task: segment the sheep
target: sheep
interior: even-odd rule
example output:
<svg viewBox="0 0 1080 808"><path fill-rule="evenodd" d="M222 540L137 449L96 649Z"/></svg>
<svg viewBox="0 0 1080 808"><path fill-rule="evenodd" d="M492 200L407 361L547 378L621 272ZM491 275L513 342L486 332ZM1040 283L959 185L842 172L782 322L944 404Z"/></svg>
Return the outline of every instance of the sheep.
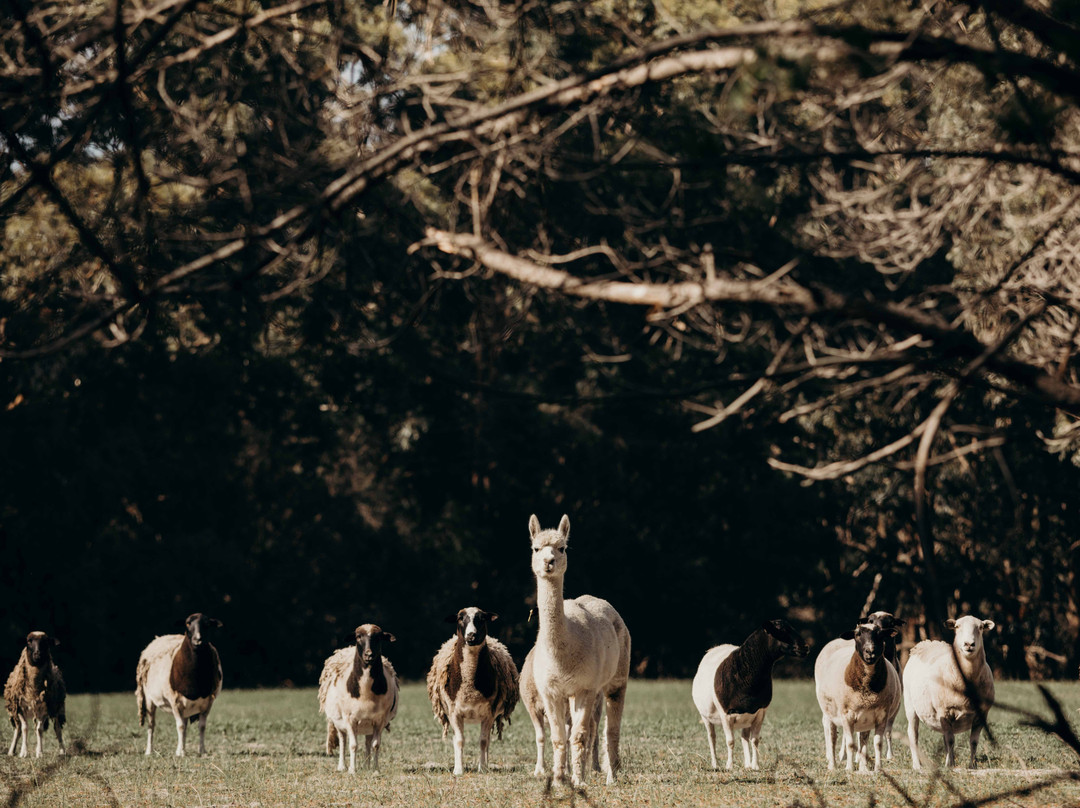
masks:
<svg viewBox="0 0 1080 808"><path fill-rule="evenodd" d="M857 623L855 630L829 642L821 651L815 664L816 695L822 712L827 766L829 770L835 769L835 744L837 727L843 728L843 742L847 752L846 769L852 771L858 732L874 730L875 770L880 770L883 736L891 715L895 715L901 696L899 678L894 667L882 655L885 640L890 631L872 623ZM866 770L866 749L859 748L859 769Z"/></svg>
<svg viewBox="0 0 1080 808"><path fill-rule="evenodd" d="M62 728L66 721L65 703L66 690L61 671L52 658L51 649L60 645L59 641L40 631L33 631L28 634L18 662L6 681L3 694L14 733L8 754L13 756L21 736L20 757L27 757L28 724L31 719L35 721L36 741L36 757L42 757L43 734L48 728L51 718L61 754L67 754L62 735Z"/></svg>
<svg viewBox="0 0 1080 808"><path fill-rule="evenodd" d="M157 707L173 713L177 730L176 756L185 756L186 724L199 720L199 755L205 754L205 731L209 713L222 689L223 675L219 654L210 639L222 625L221 621L200 613L193 613L184 620L185 633L158 636L140 654L136 672L136 696L140 727L148 724L145 756L152 756Z"/></svg>
<svg viewBox="0 0 1080 808"><path fill-rule="evenodd" d="M976 768L976 755L978 740L996 696L992 672L986 661L983 634L995 629L995 622L967 615L955 620L949 618L944 625L955 632L953 642L925 641L918 643L911 651L904 671L905 705L913 769L919 770L928 760L917 745L920 721L943 735L946 752L945 767L953 767L955 734L969 730L970 768Z"/></svg>
<svg viewBox="0 0 1080 808"><path fill-rule="evenodd" d="M397 711L399 687L397 675L390 661L382 655L383 644L396 642L396 637L373 624L362 624L355 629L355 646L338 650L325 661L319 682L319 705L327 720L326 750L329 755L336 747L339 753L338 771L345 771L344 754L347 739L349 750L349 773L355 773L357 736L365 735L365 761L374 771L378 771L378 760L382 731L389 731L389 726Z"/></svg>
<svg viewBox="0 0 1080 808"><path fill-rule="evenodd" d="M488 625L497 619L499 615L474 607L466 607L445 619L456 624L455 635L444 643L434 658L427 676L427 689L434 716L442 724L444 740L448 727L454 731L454 775L463 774L464 727L468 723L480 723L480 756L478 771L486 771L490 734L494 725L501 740L504 719L508 725L518 699L519 675L511 655L504 645L488 635Z"/></svg>
<svg viewBox="0 0 1080 808"><path fill-rule="evenodd" d="M533 673L533 659L535 647L528 652L520 672L520 696L534 726L535 740L537 752L537 760L533 776L542 777L546 775L544 753L546 736L545 731L546 715L541 697L536 685ZM601 771L599 749L599 734L597 730L603 710L603 699L597 696L585 748L592 748L593 771ZM569 709L567 707L567 733L571 730Z"/></svg>
<svg viewBox="0 0 1080 808"><path fill-rule="evenodd" d="M884 640L882 655L891 663L899 675L901 671L896 639L900 627L906 625L906 620L896 617L891 613L883 611L877 611L859 619L858 623L874 623L888 632ZM895 712L889 719L886 727L884 743L886 760L892 760L892 745L893 727L896 715L899 711L900 702L897 702ZM857 750L865 748L870 731L865 731L859 734ZM846 745L841 750L840 761L844 760L846 756ZM901 676L900 681L902 697L903 691L903 680Z"/></svg>
<svg viewBox="0 0 1080 808"><path fill-rule="evenodd" d="M567 745L566 716L571 715L571 784L581 788L584 778L584 763L595 704L600 698L606 702L606 738L604 764L607 784L612 784L620 763L618 746L629 671L631 638L624 621L607 601L587 595L564 601L563 588L567 562L566 554L570 524L568 516L563 516L557 529L542 530L536 515L531 515L529 522L532 552L531 566L536 579L539 629L533 660L533 674L550 728L554 753L553 778L556 783L564 782Z"/></svg>
<svg viewBox="0 0 1080 808"><path fill-rule="evenodd" d="M734 730L741 730L745 768L758 770L758 741L765 714L772 697L772 668L782 656L805 658L809 652L808 646L793 628L784 620L766 621L739 646L728 644L717 646L707 651L700 663L692 685L692 697L706 730L712 769L718 769L715 724L723 726L727 747L726 769L733 769Z"/></svg>

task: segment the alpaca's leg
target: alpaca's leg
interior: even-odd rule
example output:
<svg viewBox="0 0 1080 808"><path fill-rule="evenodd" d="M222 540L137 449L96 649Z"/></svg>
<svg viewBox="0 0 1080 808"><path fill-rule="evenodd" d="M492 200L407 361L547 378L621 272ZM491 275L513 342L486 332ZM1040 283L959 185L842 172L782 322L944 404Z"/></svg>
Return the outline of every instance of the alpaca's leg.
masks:
<svg viewBox="0 0 1080 808"><path fill-rule="evenodd" d="M568 712L567 702L563 698L556 697L549 699L545 699L545 711L547 715L553 750L553 761L552 776L555 783L564 782L567 766L567 729L566 724Z"/></svg>
<svg viewBox="0 0 1080 808"><path fill-rule="evenodd" d="M626 690L626 685L624 684L615 690L608 693L606 700L606 720L605 724L606 738L606 759L607 783L611 785L614 781L614 775L621 767L621 762L619 750L622 717L625 704Z"/></svg>
<svg viewBox="0 0 1080 808"><path fill-rule="evenodd" d="M583 786L584 780L585 762L588 750L589 727L593 715L595 700L598 694L592 691L586 691L570 697L570 710L572 722L572 727L570 735L571 757L571 781L574 786Z"/></svg>
<svg viewBox="0 0 1080 808"><path fill-rule="evenodd" d="M542 710L535 716L531 716L533 722L537 755L536 765L534 769L534 776L540 777L545 774L544 760L545 732L544 726L545 716Z"/></svg>

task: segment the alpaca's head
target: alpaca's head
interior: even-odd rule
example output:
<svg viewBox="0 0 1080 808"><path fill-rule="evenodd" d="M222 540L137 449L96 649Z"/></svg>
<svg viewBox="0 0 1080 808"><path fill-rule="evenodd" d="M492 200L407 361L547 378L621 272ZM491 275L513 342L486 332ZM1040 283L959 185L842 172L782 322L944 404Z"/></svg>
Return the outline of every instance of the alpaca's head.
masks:
<svg viewBox="0 0 1080 808"><path fill-rule="evenodd" d="M567 549L570 524L567 515L563 515L558 528L542 530L537 515L531 515L529 522L532 552L532 570L537 577L546 579L562 577L567 567Z"/></svg>

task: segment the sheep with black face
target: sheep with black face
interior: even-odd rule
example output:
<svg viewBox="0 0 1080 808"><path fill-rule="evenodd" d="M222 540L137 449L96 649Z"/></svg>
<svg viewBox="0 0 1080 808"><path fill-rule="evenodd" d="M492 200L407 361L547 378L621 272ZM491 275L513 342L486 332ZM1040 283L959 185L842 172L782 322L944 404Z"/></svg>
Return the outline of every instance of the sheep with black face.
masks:
<svg viewBox="0 0 1080 808"><path fill-rule="evenodd" d="M363 624L355 629L355 646L338 650L326 660L320 679L319 699L320 709L327 717L326 751L329 755L336 747L339 752L338 771L345 770L344 755L346 741L349 749L349 773L355 773L357 736L365 735L365 758L372 769L378 771L378 759L382 733L387 730L397 711L399 687L396 671L383 654L383 646L396 641L394 635L373 624Z"/></svg>
<svg viewBox="0 0 1080 808"><path fill-rule="evenodd" d="M446 641L435 656L427 676L427 689L435 718L442 724L444 739L448 728L453 730L454 758L454 775L464 773L463 754L465 724L480 723L480 754L478 771L486 770L491 729L495 727L501 739L504 719L508 725L518 700L518 671L509 652L503 644L488 635L488 627L499 615L474 607L467 607L445 619L456 625L455 635Z"/></svg>
<svg viewBox="0 0 1080 808"><path fill-rule="evenodd" d="M712 648L703 656L692 684L692 696L706 730L713 770L717 768L715 724L723 728L727 746L726 768L732 770L735 730L741 731L745 769L759 769L758 750L759 738L766 711L772 699L772 668L782 656L805 658L808 654L808 646L790 624L780 619L766 621L739 646L726 644Z"/></svg>
<svg viewBox="0 0 1080 808"><path fill-rule="evenodd" d="M60 755L66 753L62 732L66 717L65 711L66 689L60 669L53 661L51 651L60 643L39 630L28 634L17 664L7 679L4 689L4 698L14 734L8 753L13 756L21 737L21 757L27 757L27 739L29 722L34 720L36 735L36 757L42 757L43 735L51 720L59 746Z"/></svg>
<svg viewBox="0 0 1080 808"><path fill-rule="evenodd" d="M867 769L866 752L856 741L858 732L874 731L875 770L880 770L883 739L891 718L897 711L901 696L899 677L894 667L884 656L885 642L891 631L873 623L859 622L855 629L826 644L815 663L815 682L817 698L822 712L827 765L830 770L835 768L835 745L838 728L842 729L847 760L846 768L851 771L858 752L860 772Z"/></svg>
<svg viewBox="0 0 1080 808"><path fill-rule="evenodd" d="M184 757L187 724L197 720L199 724L199 755L205 754L205 731L209 713L222 688L222 669L218 652L210 640L221 624L220 620L195 612L184 621L185 633L165 635L156 638L141 652L136 673L136 694L140 726L149 721L145 754L152 755L156 712L159 707L172 713L176 723L178 740L175 755Z"/></svg>

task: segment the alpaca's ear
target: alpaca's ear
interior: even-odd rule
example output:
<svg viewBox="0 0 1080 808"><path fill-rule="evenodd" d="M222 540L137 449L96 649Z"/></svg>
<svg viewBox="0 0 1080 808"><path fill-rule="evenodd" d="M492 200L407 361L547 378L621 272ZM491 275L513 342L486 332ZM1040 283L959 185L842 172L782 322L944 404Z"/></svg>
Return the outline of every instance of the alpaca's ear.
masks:
<svg viewBox="0 0 1080 808"><path fill-rule="evenodd" d="M534 538L541 530L539 521L537 516L534 514L530 516L529 523L530 538Z"/></svg>
<svg viewBox="0 0 1080 808"><path fill-rule="evenodd" d="M565 513L561 518L558 528L564 539L568 539L570 527L570 522L568 517Z"/></svg>

